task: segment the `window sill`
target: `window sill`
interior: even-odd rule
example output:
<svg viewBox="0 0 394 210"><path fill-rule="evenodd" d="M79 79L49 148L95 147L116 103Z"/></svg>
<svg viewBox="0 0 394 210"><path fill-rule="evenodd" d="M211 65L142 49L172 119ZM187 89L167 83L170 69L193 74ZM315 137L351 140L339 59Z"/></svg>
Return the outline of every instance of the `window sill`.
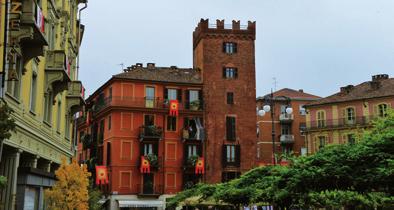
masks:
<svg viewBox="0 0 394 210"><path fill-rule="evenodd" d="M43 123L50 128L53 126L48 122L45 120L44 119Z"/></svg>
<svg viewBox="0 0 394 210"><path fill-rule="evenodd" d="M36 116L36 113L33 111L31 110L29 111L31 115Z"/></svg>
<svg viewBox="0 0 394 210"><path fill-rule="evenodd" d="M10 98L11 100L12 98L12 101L18 104L22 103L20 101L20 100L9 93L7 92L5 92L6 96Z"/></svg>

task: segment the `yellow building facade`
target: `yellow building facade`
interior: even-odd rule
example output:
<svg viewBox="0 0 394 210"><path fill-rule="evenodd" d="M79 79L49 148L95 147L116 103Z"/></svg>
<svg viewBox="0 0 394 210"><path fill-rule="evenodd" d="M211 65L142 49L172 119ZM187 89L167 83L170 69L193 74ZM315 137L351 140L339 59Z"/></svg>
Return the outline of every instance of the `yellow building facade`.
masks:
<svg viewBox="0 0 394 210"><path fill-rule="evenodd" d="M84 104L84 88L78 78L78 53L82 38L84 27L78 18L81 8L86 8L86 0L1 0L1 19L0 52L1 78L0 97L14 110L13 117L16 122L17 127L11 138L4 141L0 165L0 174L7 177L8 181L7 187L1 193L0 201L2 209L45 209L43 202L43 190L54 183L54 172L59 166L63 157L69 159L75 155L74 136L74 117L77 112L81 111Z"/></svg>
<svg viewBox="0 0 394 210"><path fill-rule="evenodd" d="M372 121L379 117L385 117L389 109L394 107L394 78L391 78L386 74L372 76L372 81L367 81L355 86L351 85L341 88L340 92L311 103L305 106L307 111L306 121L307 131L307 142L308 153L314 153L329 144L335 144L356 143L357 139L362 135L364 131L369 129L373 126Z"/></svg>

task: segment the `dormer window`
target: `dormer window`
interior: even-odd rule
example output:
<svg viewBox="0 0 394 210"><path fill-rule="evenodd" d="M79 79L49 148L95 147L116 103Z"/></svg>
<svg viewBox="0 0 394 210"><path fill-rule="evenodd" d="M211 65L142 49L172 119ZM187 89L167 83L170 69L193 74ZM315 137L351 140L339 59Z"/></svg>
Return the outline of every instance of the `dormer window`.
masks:
<svg viewBox="0 0 394 210"><path fill-rule="evenodd" d="M237 53L237 43L231 42L224 42L223 45L223 52L227 54L232 54Z"/></svg>

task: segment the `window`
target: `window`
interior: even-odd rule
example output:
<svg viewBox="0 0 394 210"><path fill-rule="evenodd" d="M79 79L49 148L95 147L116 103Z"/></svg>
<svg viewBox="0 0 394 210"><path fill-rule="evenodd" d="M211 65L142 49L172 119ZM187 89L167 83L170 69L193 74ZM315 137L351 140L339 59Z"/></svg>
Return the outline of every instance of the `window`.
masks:
<svg viewBox="0 0 394 210"><path fill-rule="evenodd" d="M57 126L56 128L57 132L60 132L61 116L61 102L62 101L58 100L57 107L57 120L56 118L57 124L56 124Z"/></svg>
<svg viewBox="0 0 394 210"><path fill-rule="evenodd" d="M22 57L15 54L10 62L16 62L14 63L7 64L9 65L9 71L8 69L9 74L8 78L15 78L15 80L8 81L7 84L7 93L8 93L15 98L18 99L20 98L20 93L22 82L21 84L22 78L22 71L24 67Z"/></svg>
<svg viewBox="0 0 394 210"><path fill-rule="evenodd" d="M70 115L66 115L65 118L65 137L68 139L70 139L70 122L71 124L70 119Z"/></svg>
<svg viewBox="0 0 394 210"><path fill-rule="evenodd" d="M167 99L170 100L176 100L177 98L177 90L175 89L166 89L168 90L168 94Z"/></svg>
<svg viewBox="0 0 394 210"><path fill-rule="evenodd" d="M227 116L226 119L226 139L228 140L232 140L232 141L236 140L236 121L235 123L236 118L235 117L231 117Z"/></svg>
<svg viewBox="0 0 394 210"><path fill-rule="evenodd" d="M197 145L187 145L187 156L188 158L192 156L198 156L197 147Z"/></svg>
<svg viewBox="0 0 394 210"><path fill-rule="evenodd" d="M281 135L290 135L290 126L288 125L282 125L281 128Z"/></svg>
<svg viewBox="0 0 394 210"><path fill-rule="evenodd" d="M223 69L223 78L230 79L234 79L238 77L238 72L237 68L231 67L226 67L224 68Z"/></svg>
<svg viewBox="0 0 394 210"><path fill-rule="evenodd" d="M175 116L168 116L167 119L167 131L176 131L176 128L177 120Z"/></svg>
<svg viewBox="0 0 394 210"><path fill-rule="evenodd" d="M307 128L306 127L306 123L304 122L300 122L299 127L301 135L305 135L306 130Z"/></svg>
<svg viewBox="0 0 394 210"><path fill-rule="evenodd" d="M145 115L144 118L144 125L147 126L153 126L154 124L154 115Z"/></svg>
<svg viewBox="0 0 394 210"><path fill-rule="evenodd" d="M387 104L379 104L378 107L378 116L381 117L386 117L387 115Z"/></svg>
<svg viewBox="0 0 394 210"><path fill-rule="evenodd" d="M110 87L108 91L108 97L110 101L112 98L112 87Z"/></svg>
<svg viewBox="0 0 394 210"><path fill-rule="evenodd" d="M37 77L37 73L35 73L39 70L37 68L37 64L34 60L33 62L33 70L31 83L30 96L30 112L31 110L34 114L36 107L36 97Z"/></svg>
<svg viewBox="0 0 394 210"><path fill-rule="evenodd" d="M326 144L326 136L319 136L318 139L318 143L317 141L318 147L319 149L323 148Z"/></svg>
<svg viewBox="0 0 394 210"><path fill-rule="evenodd" d="M153 151L153 144L144 144L143 151L144 156L146 156L150 154L154 154Z"/></svg>
<svg viewBox="0 0 394 210"><path fill-rule="evenodd" d="M354 108L347 108L346 111L346 123L349 124L353 124L355 119L355 113Z"/></svg>
<svg viewBox="0 0 394 210"><path fill-rule="evenodd" d="M233 97L233 92L227 92L227 104L234 104Z"/></svg>
<svg viewBox="0 0 394 210"><path fill-rule="evenodd" d="M349 144L354 144L355 143L355 139L354 134L347 134L348 145Z"/></svg>
<svg viewBox="0 0 394 210"><path fill-rule="evenodd" d="M322 128L326 126L325 117L325 112L323 111L318 111L317 114L317 123L319 128Z"/></svg>
<svg viewBox="0 0 394 210"><path fill-rule="evenodd" d="M104 119L100 121L99 137L99 144L103 144L104 136L104 130L105 126L104 123Z"/></svg>
<svg viewBox="0 0 394 210"><path fill-rule="evenodd" d="M108 117L108 130L112 130L111 129L112 118L110 114Z"/></svg>
<svg viewBox="0 0 394 210"><path fill-rule="evenodd" d="M235 162L235 145L226 145L226 162L229 163Z"/></svg>
<svg viewBox="0 0 394 210"><path fill-rule="evenodd" d="M224 42L223 45L223 52L227 54L232 54L237 52L237 43L231 42Z"/></svg>
<svg viewBox="0 0 394 210"><path fill-rule="evenodd" d="M305 110L304 105L299 105L299 114L302 115L306 115L306 108Z"/></svg>
<svg viewBox="0 0 394 210"><path fill-rule="evenodd" d="M171 100L175 100L182 101L182 93L180 89L175 89L171 88L169 89L165 88L164 91L164 99L168 101Z"/></svg>
<svg viewBox="0 0 394 210"><path fill-rule="evenodd" d="M81 131L79 134L79 143L83 142L82 141L82 137L83 138L85 134L84 135L84 131Z"/></svg>
<svg viewBox="0 0 394 210"><path fill-rule="evenodd" d="M111 144L109 141L107 144L107 149L106 147L107 151L106 164L108 167L111 163Z"/></svg>
<svg viewBox="0 0 394 210"><path fill-rule="evenodd" d="M186 102L185 103L185 107L186 109L195 110L201 110L202 108L202 94L201 90L186 90L185 93L185 98Z"/></svg>
<svg viewBox="0 0 394 210"><path fill-rule="evenodd" d="M49 93L45 93L44 98L45 107L44 108L44 121L50 124L51 124L52 116L53 93L51 92L47 92Z"/></svg>
<svg viewBox="0 0 394 210"><path fill-rule="evenodd" d="M241 156L240 149L240 145L231 145L227 144L229 145L223 145L223 166L225 167L230 166L239 167L240 165L240 154Z"/></svg>
<svg viewBox="0 0 394 210"><path fill-rule="evenodd" d="M153 108L155 103L154 104L155 94L155 88L153 87L146 87L145 92L145 107L149 108Z"/></svg>

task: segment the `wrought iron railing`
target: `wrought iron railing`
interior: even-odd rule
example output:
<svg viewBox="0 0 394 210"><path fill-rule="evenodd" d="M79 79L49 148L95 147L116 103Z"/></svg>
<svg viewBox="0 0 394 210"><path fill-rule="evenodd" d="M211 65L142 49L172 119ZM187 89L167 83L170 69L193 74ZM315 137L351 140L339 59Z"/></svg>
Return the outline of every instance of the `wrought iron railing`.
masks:
<svg viewBox="0 0 394 210"><path fill-rule="evenodd" d="M97 113L107 107L112 106L135 107L139 108L162 109L169 109L169 100L161 98L155 97L157 98L141 97L129 97L114 96L108 97L102 100L95 102L93 112ZM199 111L203 110L203 102L199 100L196 101L183 103L184 102L178 102L178 110L184 110Z"/></svg>
<svg viewBox="0 0 394 210"><path fill-rule="evenodd" d="M366 126L370 125L373 120L377 118L376 116L359 116L361 117L347 118L330 119L324 120L310 121L310 125L307 125L307 130L325 129L340 128L352 127L361 126Z"/></svg>
<svg viewBox="0 0 394 210"><path fill-rule="evenodd" d="M163 131L162 127L157 126L153 125L151 126L142 126L140 127L139 136L140 140L149 139L158 139L158 140L162 139Z"/></svg>

